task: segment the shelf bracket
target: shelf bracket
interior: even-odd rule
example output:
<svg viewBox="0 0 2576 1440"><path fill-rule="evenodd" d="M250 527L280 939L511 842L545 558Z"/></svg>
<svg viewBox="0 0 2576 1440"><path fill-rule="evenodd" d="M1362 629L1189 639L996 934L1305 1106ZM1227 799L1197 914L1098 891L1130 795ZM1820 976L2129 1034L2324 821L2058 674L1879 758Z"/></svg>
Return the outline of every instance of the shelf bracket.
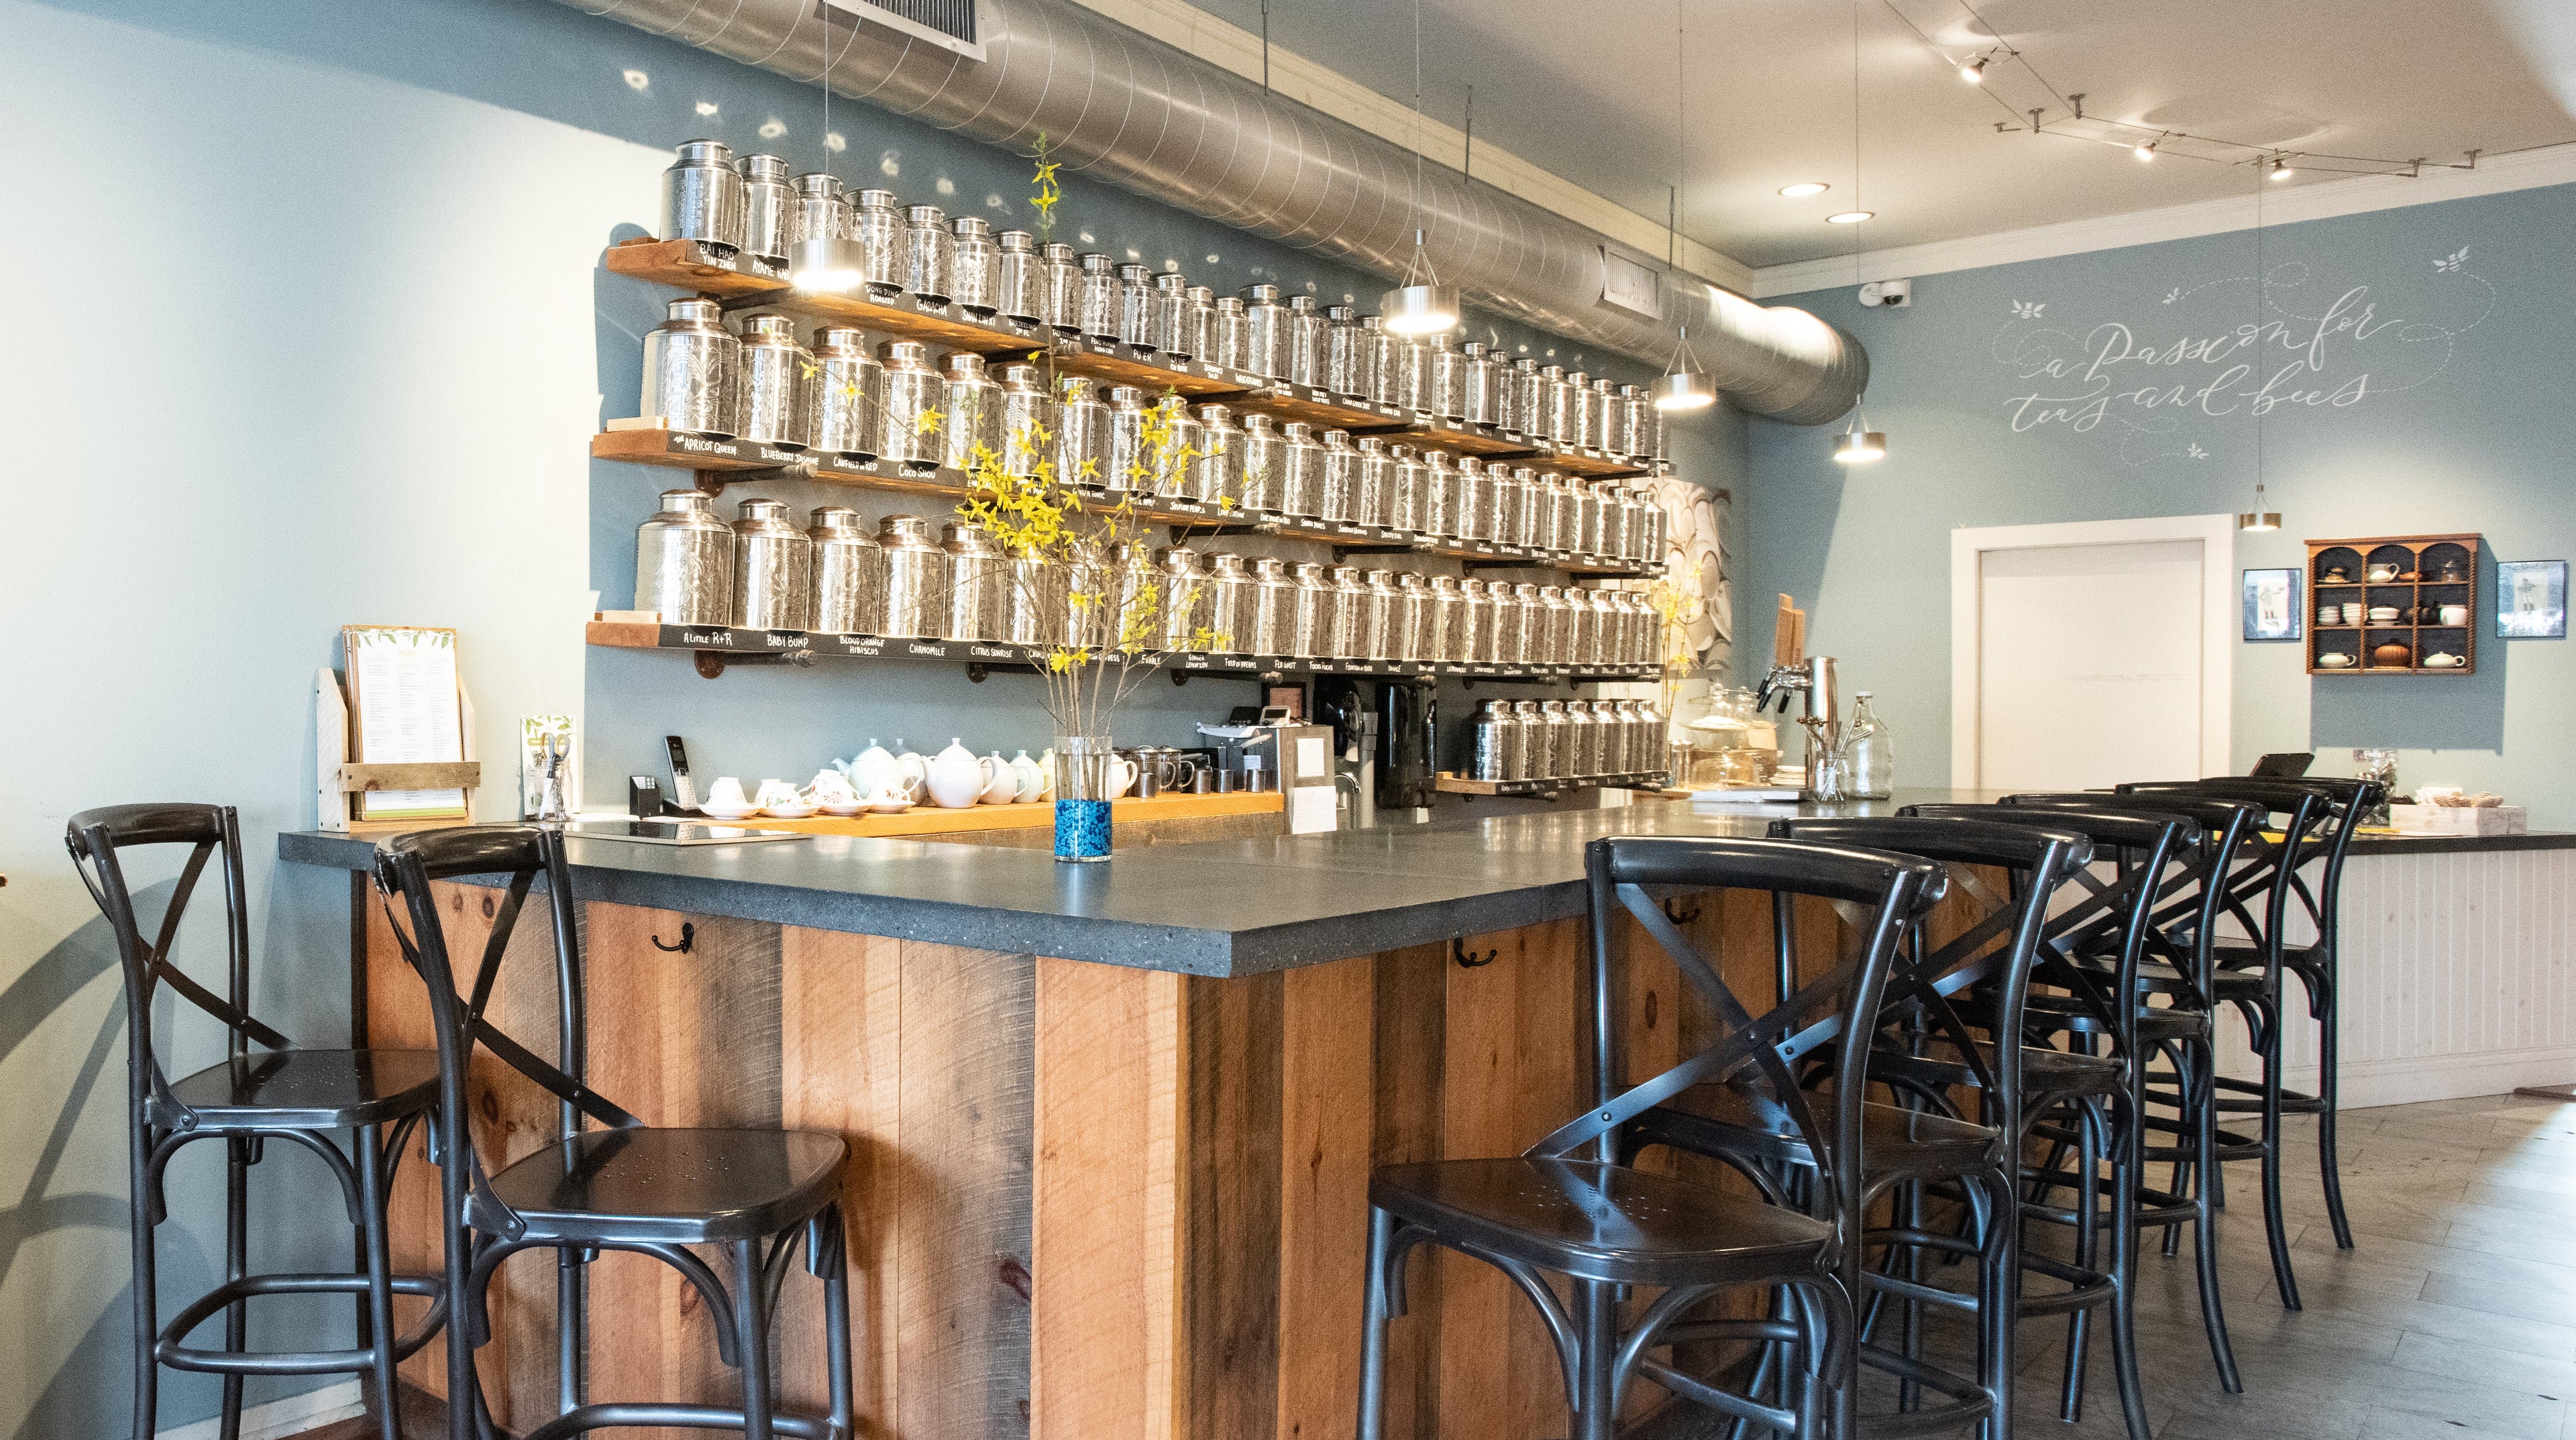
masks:
<svg viewBox="0 0 2576 1440"><path fill-rule="evenodd" d="M728 477L728 472L701 469L693 472L695 489L711 496L720 496L725 488Z"/></svg>

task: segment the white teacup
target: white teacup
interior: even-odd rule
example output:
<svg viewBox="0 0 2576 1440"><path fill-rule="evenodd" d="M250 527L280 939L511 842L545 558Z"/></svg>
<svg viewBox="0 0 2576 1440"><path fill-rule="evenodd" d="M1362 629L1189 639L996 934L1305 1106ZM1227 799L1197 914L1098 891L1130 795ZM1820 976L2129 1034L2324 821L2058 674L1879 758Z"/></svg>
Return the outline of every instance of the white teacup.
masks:
<svg viewBox="0 0 2576 1440"><path fill-rule="evenodd" d="M750 803L745 794L741 781L737 777L725 776L714 780L710 785L705 799L707 803L721 808L737 810L747 808Z"/></svg>
<svg viewBox="0 0 2576 1440"><path fill-rule="evenodd" d="M782 805L792 805L798 801L797 788L778 778L769 778L763 780L753 796L752 803L765 807L775 804Z"/></svg>
<svg viewBox="0 0 2576 1440"><path fill-rule="evenodd" d="M2447 627L2465 627L2469 622L2469 607L2465 605L2444 605L2439 607L2438 616L2440 623Z"/></svg>

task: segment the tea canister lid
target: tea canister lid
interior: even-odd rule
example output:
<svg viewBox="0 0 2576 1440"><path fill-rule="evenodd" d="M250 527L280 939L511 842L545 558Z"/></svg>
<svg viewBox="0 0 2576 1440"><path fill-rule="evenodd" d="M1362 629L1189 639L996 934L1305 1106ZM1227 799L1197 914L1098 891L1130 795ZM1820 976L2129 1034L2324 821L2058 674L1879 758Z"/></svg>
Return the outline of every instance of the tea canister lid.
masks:
<svg viewBox="0 0 2576 1440"><path fill-rule="evenodd" d="M1266 556L1256 558L1252 565L1253 572L1258 578L1284 580L1286 576L1286 563L1279 558Z"/></svg>
<svg viewBox="0 0 2576 1440"><path fill-rule="evenodd" d="M1099 252L1088 252L1081 255L1079 261L1080 268L1086 273L1105 274L1114 273L1115 257Z"/></svg>
<svg viewBox="0 0 2576 1440"><path fill-rule="evenodd" d="M992 234L990 222L982 217L970 215L961 215L950 221L950 228L958 238L980 238Z"/></svg>
<svg viewBox="0 0 2576 1440"><path fill-rule="evenodd" d="M1277 285L1264 282L1245 287L1239 293L1241 299L1248 303L1258 303L1277 304L1282 292Z"/></svg>
<svg viewBox="0 0 2576 1440"><path fill-rule="evenodd" d="M1202 423L1207 425L1220 426L1229 424L1232 412L1226 405L1210 403L1199 406L1197 412Z"/></svg>
<svg viewBox="0 0 2576 1440"><path fill-rule="evenodd" d="M1259 434L1271 432L1276 423L1275 418L1267 413L1253 412L1244 415L1239 423L1248 432Z"/></svg>
<svg viewBox="0 0 2576 1440"><path fill-rule="evenodd" d="M1429 587L1433 592L1442 594L1461 593L1461 582L1459 577L1449 575L1444 573L1429 576Z"/></svg>
<svg viewBox="0 0 2576 1440"><path fill-rule="evenodd" d="M1210 561L1210 572L1216 576L1234 578L1241 578L1246 574L1243 556L1227 552L1213 555Z"/></svg>
<svg viewBox="0 0 2576 1440"><path fill-rule="evenodd" d="M714 323L721 323L723 312L721 303L709 298L692 296L669 301L666 306L666 314L669 320Z"/></svg>
<svg viewBox="0 0 2576 1440"><path fill-rule="evenodd" d="M998 553L997 548L984 526L961 520L949 522L943 529L945 548L962 553L983 554Z"/></svg>
<svg viewBox="0 0 2576 1440"><path fill-rule="evenodd" d="M1198 552L1186 546L1171 546L1160 551L1157 558L1163 570L1177 575L1199 572Z"/></svg>
<svg viewBox="0 0 2576 1440"><path fill-rule="evenodd" d="M880 357L890 366L911 369L927 369L930 347L924 342L895 340L886 342L880 347Z"/></svg>
<svg viewBox="0 0 2576 1440"><path fill-rule="evenodd" d="M732 156L730 146L723 142L710 139L695 139L684 143L676 148L677 158L683 162L729 164Z"/></svg>
<svg viewBox="0 0 2576 1440"><path fill-rule="evenodd" d="M958 351L947 354L944 362L951 376L957 378L982 375L985 371L985 357L972 352Z"/></svg>
<svg viewBox="0 0 2576 1440"><path fill-rule="evenodd" d="M1356 442L1357 447L1362 453L1373 454L1387 453L1389 446L1385 440L1376 436L1362 436ZM1328 438L1334 434L1342 434L1346 432L1334 431L1328 433Z"/></svg>
<svg viewBox="0 0 2576 1440"><path fill-rule="evenodd" d="M1356 566L1345 564L1333 566L1330 573L1338 586L1357 588L1363 584L1363 572Z"/></svg>
<svg viewBox="0 0 2576 1440"><path fill-rule="evenodd" d="M935 205L914 205L905 207L904 213L908 222L916 227L929 228L944 228L946 221L944 209Z"/></svg>
<svg viewBox="0 0 2576 1440"><path fill-rule="evenodd" d="M1610 394L1616 393L1618 383L1608 377L1599 377L1592 382L1592 387L1597 393Z"/></svg>
<svg viewBox="0 0 2576 1440"><path fill-rule="evenodd" d="M1167 271L1153 274L1152 281L1155 290L1167 293L1184 293L1188 287L1187 277L1179 271Z"/></svg>
<svg viewBox="0 0 2576 1440"><path fill-rule="evenodd" d="M1322 444L1328 449L1345 450L1352 448L1352 437L1348 431L1338 428L1328 428L1319 437Z"/></svg>
<svg viewBox="0 0 2576 1440"><path fill-rule="evenodd" d="M814 335L812 348L819 353L828 353L838 356L856 355L861 358L868 358L864 345L865 333L857 327L828 325L817 329Z"/></svg>
<svg viewBox="0 0 2576 1440"><path fill-rule="evenodd" d="M809 513L809 528L836 532L849 532L853 538L872 541L860 527L860 515L855 509L844 506L827 505L814 507Z"/></svg>
<svg viewBox="0 0 2576 1440"><path fill-rule="evenodd" d="M737 510L741 521L754 523L783 522L789 507L782 501L755 498L741 501Z"/></svg>
<svg viewBox="0 0 2576 1440"><path fill-rule="evenodd" d="M1216 310L1223 313L1234 314L1246 313L1245 303L1241 298L1234 296L1216 298L1213 303Z"/></svg>
<svg viewBox="0 0 2576 1440"><path fill-rule="evenodd" d="M1188 287L1185 293L1189 299L1200 304L1209 304L1215 299L1213 288L1203 285L1193 285Z"/></svg>
<svg viewBox="0 0 2576 1440"><path fill-rule="evenodd" d="M1116 266L1116 273L1121 281L1140 284L1148 279L1152 274L1150 267L1138 262L1124 262Z"/></svg>
<svg viewBox="0 0 2576 1440"><path fill-rule="evenodd" d="M837 176L827 172L809 172L795 177L792 183L794 189L801 195L839 197L842 192L842 185Z"/></svg>
<svg viewBox="0 0 2576 1440"><path fill-rule="evenodd" d="M755 181L784 181L788 174L788 162L782 157L766 154L754 154L741 157L736 163L736 168L747 179Z"/></svg>
<svg viewBox="0 0 2576 1440"><path fill-rule="evenodd" d="M1062 242L1049 242L1043 246L1043 255L1049 262L1062 261L1068 263L1073 262L1078 252L1073 245Z"/></svg>
<svg viewBox="0 0 2576 1440"><path fill-rule="evenodd" d="M1302 315L1315 313L1318 309L1318 303L1312 295L1296 294L1287 297L1284 303L1289 310Z"/></svg>
<svg viewBox="0 0 2576 1440"><path fill-rule="evenodd" d="M778 314L761 314L749 317L744 323L744 338L759 337L765 339L779 339L793 344L796 338L793 322L790 317Z"/></svg>
<svg viewBox="0 0 2576 1440"><path fill-rule="evenodd" d="M1012 365L1004 368L1001 375L1001 382L1004 387L1016 391L1037 390L1042 389L1043 380L1042 373L1037 367L1029 365Z"/></svg>
<svg viewBox="0 0 2576 1440"><path fill-rule="evenodd" d="M1145 392L1139 387L1119 385L1108 387L1105 392L1105 397L1109 404L1116 408L1142 408Z"/></svg>
<svg viewBox="0 0 2576 1440"><path fill-rule="evenodd" d="M711 521L714 517L714 497L701 490L688 488L663 491L660 497L661 509L656 519L671 516L705 517Z"/></svg>
<svg viewBox="0 0 2576 1440"><path fill-rule="evenodd" d="M889 544L909 545L918 548L935 548L930 538L930 522L923 517L901 514L889 514L882 519L879 533L882 540Z"/></svg>
<svg viewBox="0 0 2576 1440"><path fill-rule="evenodd" d="M1313 426L1309 422L1290 420L1280 426L1281 433L1285 439L1292 443L1311 443L1315 432Z"/></svg>
<svg viewBox="0 0 2576 1440"><path fill-rule="evenodd" d="M855 192L855 203L862 208L884 208L891 209L897 206L898 198L893 191L875 188L864 188Z"/></svg>
<svg viewBox="0 0 2576 1440"><path fill-rule="evenodd" d="M1467 341L1460 346L1460 353L1472 357L1483 357L1491 354L1491 348L1486 342L1478 341Z"/></svg>
<svg viewBox="0 0 2576 1440"><path fill-rule="evenodd" d="M1408 592L1427 592L1426 578L1416 572L1407 571L1395 576L1395 582L1398 589Z"/></svg>
<svg viewBox="0 0 2576 1440"><path fill-rule="evenodd" d="M1320 586L1325 577L1326 567L1322 562L1312 561L1298 561L1292 565L1292 574L1302 583L1311 582Z"/></svg>
<svg viewBox="0 0 2576 1440"><path fill-rule="evenodd" d="M1536 358L1523 356L1510 362L1516 371L1528 374L1539 373L1540 369L1539 364Z"/></svg>
<svg viewBox="0 0 2576 1440"><path fill-rule="evenodd" d="M1325 306L1323 312L1328 320L1336 324L1358 324L1358 313L1355 305L1344 303Z"/></svg>

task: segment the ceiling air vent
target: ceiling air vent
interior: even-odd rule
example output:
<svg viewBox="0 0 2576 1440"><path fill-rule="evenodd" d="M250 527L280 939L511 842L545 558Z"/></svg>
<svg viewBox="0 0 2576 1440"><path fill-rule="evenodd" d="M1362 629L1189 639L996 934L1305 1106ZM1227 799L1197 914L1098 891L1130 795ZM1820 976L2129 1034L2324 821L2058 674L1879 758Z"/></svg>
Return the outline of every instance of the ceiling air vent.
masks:
<svg viewBox="0 0 2576 1440"><path fill-rule="evenodd" d="M975 0L816 0L815 14L829 23L881 25L982 63L988 57L979 37Z"/></svg>

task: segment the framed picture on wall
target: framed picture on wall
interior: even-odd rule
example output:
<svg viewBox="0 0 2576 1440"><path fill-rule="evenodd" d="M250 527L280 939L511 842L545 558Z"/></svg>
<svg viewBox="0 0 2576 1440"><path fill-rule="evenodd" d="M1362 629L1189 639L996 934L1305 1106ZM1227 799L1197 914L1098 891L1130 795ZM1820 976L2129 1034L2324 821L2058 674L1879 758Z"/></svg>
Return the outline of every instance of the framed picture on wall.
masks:
<svg viewBox="0 0 2576 1440"><path fill-rule="evenodd" d="M2302 573L2299 569L2249 569L2243 572L2243 639L2247 641L2297 641L2303 638Z"/></svg>
<svg viewBox="0 0 2576 1440"><path fill-rule="evenodd" d="M2497 566L2496 632L2497 638L2566 638L2568 561L2499 562Z"/></svg>

